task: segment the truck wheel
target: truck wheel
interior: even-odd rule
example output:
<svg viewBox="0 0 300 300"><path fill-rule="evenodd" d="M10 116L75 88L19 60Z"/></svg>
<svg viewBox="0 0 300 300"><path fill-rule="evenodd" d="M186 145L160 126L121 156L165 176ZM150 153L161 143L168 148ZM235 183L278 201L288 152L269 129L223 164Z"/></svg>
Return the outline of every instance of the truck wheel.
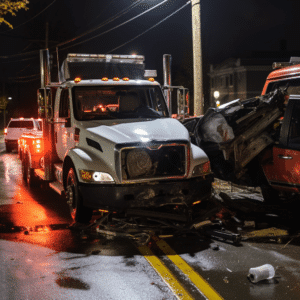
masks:
<svg viewBox="0 0 300 300"><path fill-rule="evenodd" d="M70 210L70 213L72 218L75 222L84 223L89 223L92 217L93 210L90 208L86 207L83 205L83 201L78 189L78 182L76 174L74 169L70 168L68 172L66 184L66 193Z"/></svg>
<svg viewBox="0 0 300 300"><path fill-rule="evenodd" d="M261 188L261 189L265 204L272 205L277 204L280 202L279 191L278 191L274 189L270 186L266 185L262 185Z"/></svg>
<svg viewBox="0 0 300 300"><path fill-rule="evenodd" d="M28 180L27 179L27 168L26 161L26 157L23 157L21 162L22 164L21 163L22 169L22 176L24 181Z"/></svg>
<svg viewBox="0 0 300 300"><path fill-rule="evenodd" d="M9 153L12 151L11 145L10 147L7 143L6 145L6 152Z"/></svg>

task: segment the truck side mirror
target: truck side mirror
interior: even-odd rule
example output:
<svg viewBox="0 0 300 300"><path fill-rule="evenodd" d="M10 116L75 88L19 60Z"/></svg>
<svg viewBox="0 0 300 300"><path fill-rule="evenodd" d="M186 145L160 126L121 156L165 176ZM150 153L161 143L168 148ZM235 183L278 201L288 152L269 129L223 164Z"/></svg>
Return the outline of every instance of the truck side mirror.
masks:
<svg viewBox="0 0 300 300"><path fill-rule="evenodd" d="M49 111L51 111L52 99L51 94L51 90L47 88L41 88L39 89L38 90L37 98L38 106L38 117L41 118L45 118L47 114L48 116L49 117Z"/></svg>
<svg viewBox="0 0 300 300"><path fill-rule="evenodd" d="M189 115L189 91L187 88L181 87L177 89L177 112L178 116L184 119L185 117Z"/></svg>

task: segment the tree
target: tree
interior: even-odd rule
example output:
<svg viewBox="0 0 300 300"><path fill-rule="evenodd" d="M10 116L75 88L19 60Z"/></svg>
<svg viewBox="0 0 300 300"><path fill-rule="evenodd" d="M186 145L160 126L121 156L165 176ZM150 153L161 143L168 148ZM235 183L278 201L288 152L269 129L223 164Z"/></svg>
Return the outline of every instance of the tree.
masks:
<svg viewBox="0 0 300 300"><path fill-rule="evenodd" d="M3 23L4 23L10 27L11 28L13 28L13 26L6 20L4 18L5 15L9 14L13 16L16 16L16 12L22 9L28 10L27 4L30 2L27 0L14 1L8 0L0 0L0 24Z"/></svg>

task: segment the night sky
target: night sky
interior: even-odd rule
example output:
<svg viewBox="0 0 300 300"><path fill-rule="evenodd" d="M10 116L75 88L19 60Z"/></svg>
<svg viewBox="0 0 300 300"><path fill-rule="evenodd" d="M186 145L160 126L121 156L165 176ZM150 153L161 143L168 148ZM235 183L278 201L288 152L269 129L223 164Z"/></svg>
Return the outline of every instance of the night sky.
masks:
<svg viewBox="0 0 300 300"><path fill-rule="evenodd" d="M45 47L46 22L49 22L49 46L51 53L55 54L55 46L62 44L58 48L61 61L68 52L75 53L107 53L134 38L159 22L186 4L187 0L169 0L159 7L125 25L115 29L111 29L163 1L161 0L113 0L109 1L99 0L81 1L59 0L30 0L29 11L19 11L17 16L7 18L15 27L12 31L4 24L0 25L0 83L5 82L5 92L11 94L13 99L8 108L10 114L29 116L35 111L36 91L40 84L39 75L39 57L38 50ZM219 63L228 58L249 56L254 51L278 51L284 48L291 53L299 54L300 50L299 32L300 28L300 0L201 0L201 20L204 76L206 76L209 64ZM112 52L118 54L129 54L133 53L145 55L146 69L158 69L158 81L162 82L162 58L164 53L172 54L172 78L174 84L191 85L192 79L192 42L191 5L189 4L167 20L131 42ZM100 28L84 35L84 33L102 24ZM83 36L70 43L63 44L81 35Z"/></svg>

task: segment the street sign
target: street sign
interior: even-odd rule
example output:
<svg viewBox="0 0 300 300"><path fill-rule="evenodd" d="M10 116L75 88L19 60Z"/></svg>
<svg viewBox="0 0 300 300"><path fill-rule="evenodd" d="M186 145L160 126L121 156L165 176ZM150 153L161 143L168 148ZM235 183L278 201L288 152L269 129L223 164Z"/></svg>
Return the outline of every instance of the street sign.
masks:
<svg viewBox="0 0 300 300"><path fill-rule="evenodd" d="M5 110L7 105L8 101L6 96L0 96L0 110Z"/></svg>

